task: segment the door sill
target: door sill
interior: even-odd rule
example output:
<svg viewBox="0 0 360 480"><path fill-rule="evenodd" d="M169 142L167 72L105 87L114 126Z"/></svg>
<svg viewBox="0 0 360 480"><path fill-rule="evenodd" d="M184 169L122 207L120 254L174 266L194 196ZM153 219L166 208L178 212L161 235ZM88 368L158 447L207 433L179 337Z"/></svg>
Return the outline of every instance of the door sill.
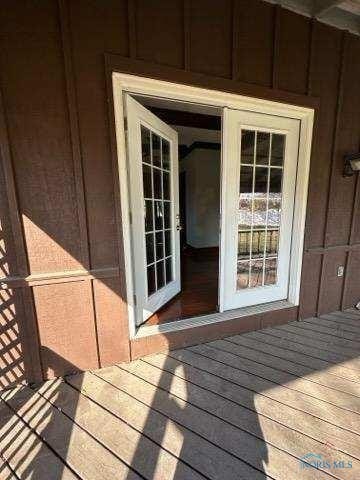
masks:
<svg viewBox="0 0 360 480"><path fill-rule="evenodd" d="M134 339L137 339L153 335L167 333L221 322L266 312L294 307L295 305L287 300L281 300L264 304L232 310L220 313L219 312L205 315L197 316L185 319L158 325L153 325L149 326L145 325L141 325L137 330Z"/></svg>

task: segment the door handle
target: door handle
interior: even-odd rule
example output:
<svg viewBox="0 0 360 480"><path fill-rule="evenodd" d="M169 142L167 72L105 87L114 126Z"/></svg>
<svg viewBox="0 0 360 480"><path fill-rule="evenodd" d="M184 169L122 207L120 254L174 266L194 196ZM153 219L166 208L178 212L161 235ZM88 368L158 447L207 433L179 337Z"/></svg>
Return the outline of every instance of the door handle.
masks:
<svg viewBox="0 0 360 480"><path fill-rule="evenodd" d="M176 226L176 230L179 231L183 230L183 228L181 224L179 224Z"/></svg>

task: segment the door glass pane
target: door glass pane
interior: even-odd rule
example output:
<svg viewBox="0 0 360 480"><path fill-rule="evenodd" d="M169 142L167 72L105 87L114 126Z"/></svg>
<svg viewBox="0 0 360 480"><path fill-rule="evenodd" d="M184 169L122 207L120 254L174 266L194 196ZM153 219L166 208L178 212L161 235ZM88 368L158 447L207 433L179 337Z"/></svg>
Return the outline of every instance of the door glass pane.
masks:
<svg viewBox="0 0 360 480"><path fill-rule="evenodd" d="M161 168L161 162L160 137L156 134L152 132L152 157L153 165Z"/></svg>
<svg viewBox="0 0 360 480"><path fill-rule="evenodd" d="M151 164L150 142L150 132L148 129L143 126L141 126L141 132L142 152L142 161L146 163Z"/></svg>
<svg viewBox="0 0 360 480"><path fill-rule="evenodd" d="M157 232L156 235L156 260L158 260L163 259L164 255L164 237L163 232Z"/></svg>
<svg viewBox="0 0 360 480"><path fill-rule="evenodd" d="M173 279L172 274L172 258L170 257L171 258L167 258L165 263L166 265L166 283L170 283L172 280Z"/></svg>
<svg viewBox="0 0 360 480"><path fill-rule="evenodd" d="M148 293L148 297L156 291L155 266L153 265L152 265L148 267L147 268L147 279Z"/></svg>
<svg viewBox="0 0 360 480"><path fill-rule="evenodd" d="M166 172L163 172L163 198L167 200L171 199L170 198L170 174Z"/></svg>
<svg viewBox="0 0 360 480"><path fill-rule="evenodd" d="M248 287L249 279L249 268L250 262L248 261L239 261L237 267L237 289L243 289Z"/></svg>
<svg viewBox="0 0 360 480"><path fill-rule="evenodd" d="M241 160L242 164L253 164L254 162L254 157L255 135L255 131L244 130L242 131L241 144Z"/></svg>
<svg viewBox="0 0 360 480"><path fill-rule="evenodd" d="M146 250L147 264L150 264L154 262L155 261L154 256L154 234L152 233L148 233L150 234L146 234Z"/></svg>
<svg viewBox="0 0 360 480"><path fill-rule="evenodd" d="M257 132L257 139L256 146L257 144L256 153L256 164L267 165L268 165L269 161L270 136L270 133L266 132Z"/></svg>
<svg viewBox="0 0 360 480"><path fill-rule="evenodd" d="M276 283L277 279L277 260L280 230L283 169L283 153L285 142L285 136L266 132L251 132L247 129L242 135L242 143L245 136L249 145L243 157L244 148L242 148L240 171L239 204L237 289L253 288ZM256 161L254 166L249 166L249 149L256 154ZM256 150L250 148L252 144L256 144ZM272 156L276 150L276 158ZM275 137L276 149L273 143Z"/></svg>
<svg viewBox="0 0 360 480"><path fill-rule="evenodd" d="M251 266L251 271L249 287L253 287L262 286L262 284L263 278L262 280L263 272L263 261L262 259L260 260L252 260L250 264Z"/></svg>
<svg viewBox="0 0 360 480"><path fill-rule="evenodd" d="M171 157L169 141L141 125L142 168L144 199L144 218L146 255L145 261L148 293L149 296L173 280L171 234L172 216L172 199L170 186L171 170Z"/></svg>
<svg viewBox="0 0 360 480"><path fill-rule="evenodd" d="M276 284L277 280L277 258L270 258L265 260L265 273L264 284L267 285Z"/></svg>
<svg viewBox="0 0 360 480"><path fill-rule="evenodd" d="M240 229L250 229L252 222L252 202L253 180L253 167L245 166L241 166L240 177L240 186L239 209L239 225Z"/></svg>
<svg viewBox="0 0 360 480"><path fill-rule="evenodd" d="M163 139L162 140L162 165L164 169L170 170L170 144L167 140Z"/></svg>
<svg viewBox="0 0 360 480"><path fill-rule="evenodd" d="M156 266L157 278L157 288L158 290L164 286L165 282L165 272L164 267L165 269L165 265L164 261L159 261L161 262L157 262Z"/></svg>
<svg viewBox="0 0 360 480"><path fill-rule="evenodd" d="M154 198L158 199L162 199L162 174L161 170L154 168L153 171L154 191Z"/></svg>
<svg viewBox="0 0 360 480"><path fill-rule="evenodd" d="M154 229L153 216L153 201L151 200L145 200L145 231L151 231Z"/></svg>
<svg viewBox="0 0 360 480"><path fill-rule="evenodd" d="M167 231L165 231L165 256L168 256L172 254L171 245L171 231L169 230Z"/></svg>
<svg viewBox="0 0 360 480"><path fill-rule="evenodd" d="M164 202L164 228L170 228L171 226L171 203L169 202Z"/></svg>
<svg viewBox="0 0 360 480"><path fill-rule="evenodd" d="M154 203L155 209L155 230L162 230L163 228L163 202L159 201L155 201Z"/></svg>
<svg viewBox="0 0 360 480"><path fill-rule="evenodd" d="M276 166L282 166L283 164L284 158L285 136L286 135L278 134L273 134L272 137L271 158L271 165Z"/></svg>
<svg viewBox="0 0 360 480"><path fill-rule="evenodd" d="M143 164L143 182L144 194L144 198L149 198L151 199L153 195L152 194L152 169L150 166Z"/></svg>

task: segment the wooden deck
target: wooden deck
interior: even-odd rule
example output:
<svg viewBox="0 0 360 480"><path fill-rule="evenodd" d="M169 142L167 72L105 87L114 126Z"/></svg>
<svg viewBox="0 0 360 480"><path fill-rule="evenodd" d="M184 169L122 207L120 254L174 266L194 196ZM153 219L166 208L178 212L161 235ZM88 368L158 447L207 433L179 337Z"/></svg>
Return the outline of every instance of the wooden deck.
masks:
<svg viewBox="0 0 360 480"><path fill-rule="evenodd" d="M0 444L2 463L0 479L68 480L73 479L164 479L192 480L199 479L239 480L276 479L360 479L360 311L350 310L233 337L163 354L152 355L138 361L46 383L37 388L21 387L1 393ZM318 468L308 467L301 460L318 462Z"/></svg>

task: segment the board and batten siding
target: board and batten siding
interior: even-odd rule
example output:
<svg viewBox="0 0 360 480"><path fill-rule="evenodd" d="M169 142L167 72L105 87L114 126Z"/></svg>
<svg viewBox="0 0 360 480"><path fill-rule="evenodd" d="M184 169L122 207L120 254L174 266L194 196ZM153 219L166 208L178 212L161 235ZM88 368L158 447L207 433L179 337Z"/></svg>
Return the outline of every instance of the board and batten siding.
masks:
<svg viewBox="0 0 360 480"><path fill-rule="evenodd" d="M192 72L210 89L217 83L236 87L239 81L255 93L265 87L272 90L275 99L279 91L320 98L315 127L311 168L300 308L294 312L272 314L247 325L251 329L352 306L360 298L360 177L342 178L343 155L360 149L360 38L271 4L253 0L46 0L39 2L21 0L2 0L0 8L0 273L1 326L0 385L4 387L26 380L35 381L81 369L95 368L130 359L118 186L111 146L113 142L113 127L109 110L104 54L109 53L128 58L135 65L143 61L155 71L169 66L181 83L182 72ZM345 265L345 277L336 277L338 265ZM218 336L213 325L205 338ZM183 343L180 333L178 343L169 339L169 346Z"/></svg>

